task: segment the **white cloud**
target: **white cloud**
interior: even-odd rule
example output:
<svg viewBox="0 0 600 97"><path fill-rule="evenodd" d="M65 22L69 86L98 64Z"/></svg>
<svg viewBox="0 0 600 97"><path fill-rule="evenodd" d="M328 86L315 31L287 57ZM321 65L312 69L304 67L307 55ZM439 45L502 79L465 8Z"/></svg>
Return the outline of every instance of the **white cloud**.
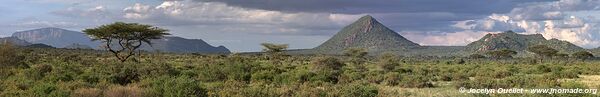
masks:
<svg viewBox="0 0 600 97"><path fill-rule="evenodd" d="M28 22L24 22L16 24L12 24L9 26L22 27L34 28L45 27L57 27L68 28L77 26L80 24L69 22L59 22L43 21L26 21Z"/></svg>
<svg viewBox="0 0 600 97"><path fill-rule="evenodd" d="M149 17L148 12L150 12L150 7L149 5L145 5L138 3L137 3L132 6L124 8L123 10L125 13L124 18L133 19L144 19Z"/></svg>
<svg viewBox="0 0 600 97"><path fill-rule="evenodd" d="M590 48L600 46L600 26L594 17L584 16L576 16L570 14L586 11L599 11L600 5L600 1L594 0L563 0L549 3L539 3L531 4L513 9L510 13L502 14L493 14L486 18L477 20L460 21L455 24L454 27L467 30L484 31L494 31L496 32L510 30L517 30L517 32L521 32L529 34L534 34L538 33L549 39L556 38L556 39L565 40L580 46ZM475 22L467 25L466 22Z"/></svg>
<svg viewBox="0 0 600 97"><path fill-rule="evenodd" d="M423 32L403 32L402 35L406 37L408 39L415 42L420 44L421 45L428 45L445 46L449 46L466 45L474 41L476 41L488 33L492 33L490 32L480 32L468 31L465 31L461 32L454 32L450 33L450 32L443 33L437 32L432 32L435 33L439 33L437 34L423 34Z"/></svg>
<svg viewBox="0 0 600 97"><path fill-rule="evenodd" d="M70 7L66 9L62 10L54 11L50 13L61 16L72 17L80 18L99 19L103 19L112 18L112 14L107 10L105 6L104 6L98 5L100 6L97 6L85 9L85 10L80 8L74 7Z"/></svg>

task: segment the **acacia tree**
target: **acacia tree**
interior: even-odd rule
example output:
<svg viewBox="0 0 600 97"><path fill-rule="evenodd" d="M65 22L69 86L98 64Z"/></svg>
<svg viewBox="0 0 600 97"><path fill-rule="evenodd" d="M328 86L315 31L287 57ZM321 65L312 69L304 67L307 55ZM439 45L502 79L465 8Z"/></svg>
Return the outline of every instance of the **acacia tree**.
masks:
<svg viewBox="0 0 600 97"><path fill-rule="evenodd" d="M288 44L281 44L265 43L260 44L264 47L263 50L263 51L267 53L272 57L270 58L278 59L282 56L285 55L284 52L288 47Z"/></svg>
<svg viewBox="0 0 600 97"><path fill-rule="evenodd" d="M558 51L555 49L549 47L545 45L537 45L529 47L528 48L527 50L531 52L535 53L541 57L543 58L550 57L557 55Z"/></svg>
<svg viewBox="0 0 600 97"><path fill-rule="evenodd" d="M583 59L581 60L593 58L595 56L589 52L585 51L581 51L579 52L573 53L572 56L578 59Z"/></svg>
<svg viewBox="0 0 600 97"><path fill-rule="evenodd" d="M94 28L82 30L88 35L91 36L93 41L102 41L106 45L104 45L107 50L114 54L115 57L122 62L124 62L129 58L135 54L135 50L139 49L144 43L152 45L151 40L156 39L160 39L167 35L171 35L168 33L166 33L168 30L156 27L149 25L134 23L117 22L112 24L104 25ZM117 46L119 47L112 47Z"/></svg>

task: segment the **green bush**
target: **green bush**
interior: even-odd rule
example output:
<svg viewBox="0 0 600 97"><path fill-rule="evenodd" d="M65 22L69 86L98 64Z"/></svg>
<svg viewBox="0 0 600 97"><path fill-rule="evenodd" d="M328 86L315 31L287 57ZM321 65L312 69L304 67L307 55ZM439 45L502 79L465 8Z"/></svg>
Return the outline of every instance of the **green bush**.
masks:
<svg viewBox="0 0 600 97"><path fill-rule="evenodd" d="M273 70L261 70L253 73L251 78L253 82L256 81L264 81L269 82L273 81L274 77L279 74Z"/></svg>
<svg viewBox="0 0 600 97"><path fill-rule="evenodd" d="M243 96L252 97L277 97L279 95L273 85L269 84L262 83L258 83L256 84L252 84L248 87L244 89L243 88L242 94Z"/></svg>
<svg viewBox="0 0 600 97"><path fill-rule="evenodd" d="M391 71L395 70L396 66L398 66L401 64L397 63L398 61L397 56L396 56L392 54L387 53L385 54L384 54L380 56L378 61L377 64L379 67L380 68L387 72L387 71Z"/></svg>
<svg viewBox="0 0 600 97"><path fill-rule="evenodd" d="M31 68L28 69L26 75L30 78L35 80L39 80L46 76L46 75L52 71L52 67L51 65L41 64L39 65L35 65Z"/></svg>
<svg viewBox="0 0 600 97"><path fill-rule="evenodd" d="M60 88L54 83L41 83L34 86L30 89L31 95L31 97L66 97L70 95L71 94L67 91Z"/></svg>
<svg viewBox="0 0 600 97"><path fill-rule="evenodd" d="M314 76L310 77L311 81L320 81L337 83L339 75L341 74L341 70L344 65L344 64L339 61L338 59L331 57L315 57L311 62L310 69Z"/></svg>
<svg viewBox="0 0 600 97"><path fill-rule="evenodd" d="M432 83L429 78L422 75L403 75L403 77L402 77L399 85L402 87L409 88L421 88L434 87Z"/></svg>
<svg viewBox="0 0 600 97"><path fill-rule="evenodd" d="M134 67L130 65L127 65L119 69L118 70L117 72L112 74L109 76L109 80L113 83L119 84L122 85L126 85L134 82L139 81L140 77L140 75L135 67Z"/></svg>
<svg viewBox="0 0 600 97"><path fill-rule="evenodd" d="M144 80L150 84L147 86L149 89L147 94L154 96L165 97L206 97L207 95L207 90L202 87L200 82L199 81L186 76L172 77L168 77L164 76L158 78L148 79Z"/></svg>
<svg viewBox="0 0 600 97"><path fill-rule="evenodd" d="M20 66L24 64L23 61L25 58L24 56L20 55L19 56L19 51L12 43L8 42L3 42L5 43L0 43L0 68L12 67L16 66Z"/></svg>
<svg viewBox="0 0 600 97"><path fill-rule="evenodd" d="M102 90L95 88L81 88L74 90L71 95L71 97L101 97L102 95Z"/></svg>
<svg viewBox="0 0 600 97"><path fill-rule="evenodd" d="M354 83L347 85L343 85L341 88L341 92L340 92L341 97L374 97L378 95L378 89L374 86L369 85L367 84L363 84Z"/></svg>

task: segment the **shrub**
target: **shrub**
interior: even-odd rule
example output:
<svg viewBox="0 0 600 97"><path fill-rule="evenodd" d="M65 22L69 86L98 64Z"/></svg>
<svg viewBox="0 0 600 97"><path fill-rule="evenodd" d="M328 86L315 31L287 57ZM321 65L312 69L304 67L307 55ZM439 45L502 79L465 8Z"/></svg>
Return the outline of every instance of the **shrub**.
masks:
<svg viewBox="0 0 600 97"><path fill-rule="evenodd" d="M272 84L258 83L256 84L252 84L248 87L243 89L242 94L243 96L252 97L277 97L278 95L276 90Z"/></svg>
<svg viewBox="0 0 600 97"><path fill-rule="evenodd" d="M403 79L401 80L399 85L402 87L409 88L419 88L434 87L433 85L428 78L422 75L403 75L405 76L401 78Z"/></svg>
<svg viewBox="0 0 600 97"><path fill-rule="evenodd" d="M341 88L341 92L340 92L341 97L374 97L378 95L378 89L374 86L366 84L363 84L354 83L347 85L343 85Z"/></svg>
<svg viewBox="0 0 600 97"><path fill-rule="evenodd" d="M19 51L13 44L9 42L4 42L6 43L0 43L0 68L9 67L19 66L23 64L23 62L22 61L26 58L23 56L19 55Z"/></svg>
<svg viewBox="0 0 600 97"><path fill-rule="evenodd" d="M579 73L577 71L570 69L569 70L553 71L551 72L551 76L557 78L578 78Z"/></svg>
<svg viewBox="0 0 600 97"><path fill-rule="evenodd" d="M27 71L26 75L31 78L35 80L38 80L43 78L44 76L52 71L52 67L51 65L41 64L39 65L35 65Z"/></svg>
<svg viewBox="0 0 600 97"><path fill-rule="evenodd" d="M552 70L552 69L545 65L538 65L535 67L537 71L537 73L545 73L553 71Z"/></svg>
<svg viewBox="0 0 600 97"><path fill-rule="evenodd" d="M216 90L218 96L225 97L240 97L244 96L242 94L243 90L242 89L246 88L247 85L248 84L243 82L235 80L226 80L218 90ZM216 95L212 95L210 96L214 96Z"/></svg>
<svg viewBox="0 0 600 97"><path fill-rule="evenodd" d="M187 76L172 77L168 77L164 76L166 77L161 77L154 79L149 79L146 81L150 82L149 87L149 92L152 96L169 97L206 97L207 93L206 89L205 89L200 86L200 82Z"/></svg>
<svg viewBox="0 0 600 97"><path fill-rule="evenodd" d="M102 90L95 88L80 88L75 90L74 90L72 94L71 93L71 97L101 97L102 95Z"/></svg>
<svg viewBox="0 0 600 97"><path fill-rule="evenodd" d="M365 76L364 76L367 81L371 83L380 83L385 79L384 72L372 71L368 71L370 72L366 72Z"/></svg>
<svg viewBox="0 0 600 97"><path fill-rule="evenodd" d="M111 74L109 78L112 83L116 83L122 85L126 85L133 82L138 81L140 76L138 72L135 68L130 65L128 65L120 69L117 73Z"/></svg>
<svg viewBox="0 0 600 97"><path fill-rule="evenodd" d="M302 83L304 84L296 85L294 86L298 88L293 88L293 90L289 91L292 93L287 95L285 94L281 96L288 96L288 95L292 97L326 97L331 96L326 93L328 93L327 89L324 88L327 87L331 87L333 86L325 85L317 85L306 83Z"/></svg>
<svg viewBox="0 0 600 97"><path fill-rule="evenodd" d="M70 93L67 91L61 89L54 83L41 83L34 86L30 89L32 97L64 97L69 96Z"/></svg>
<svg viewBox="0 0 600 97"><path fill-rule="evenodd" d="M396 72L392 72L385 74L385 78L383 82L386 85L394 86L399 84L399 82L401 78L400 79L400 74Z"/></svg>
<svg viewBox="0 0 600 97"><path fill-rule="evenodd" d="M344 65L344 64L340 62L337 58L331 57L315 57L311 62L311 70L313 71L317 71L334 70L340 70Z"/></svg>
<svg viewBox="0 0 600 97"><path fill-rule="evenodd" d="M364 74L361 72L352 71L346 70L348 71L343 71L343 72L338 79L339 80L338 83L350 83L354 81L359 80L363 78L364 78Z"/></svg>
<svg viewBox="0 0 600 97"><path fill-rule="evenodd" d="M310 68L311 72L315 74L316 75L311 78L312 81L318 80L328 82L337 82L338 78L341 72L341 69L343 65L338 59L331 57L318 57L312 60Z"/></svg>
<svg viewBox="0 0 600 97"><path fill-rule="evenodd" d="M391 71L395 69L395 67L400 65L401 64L397 63L398 61L397 57L395 55L388 53L385 54L379 57L379 59L377 63L377 65L385 71L388 72L386 71Z"/></svg>
<svg viewBox="0 0 600 97"><path fill-rule="evenodd" d="M253 82L254 81L262 81L271 82L278 73L277 73L273 70L261 70L253 73L251 78Z"/></svg>
<svg viewBox="0 0 600 97"><path fill-rule="evenodd" d="M82 66L81 68L79 64L72 64L60 62L53 64L52 66L52 70L45 78L53 82L64 81L73 81L76 77L82 73Z"/></svg>

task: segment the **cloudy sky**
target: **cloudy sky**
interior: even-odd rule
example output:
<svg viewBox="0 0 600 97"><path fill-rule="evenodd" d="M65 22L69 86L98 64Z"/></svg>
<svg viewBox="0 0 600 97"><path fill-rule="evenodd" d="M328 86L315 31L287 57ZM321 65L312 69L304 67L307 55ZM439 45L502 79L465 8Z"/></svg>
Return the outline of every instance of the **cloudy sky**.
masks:
<svg viewBox="0 0 600 97"><path fill-rule="evenodd" d="M202 39L215 46L223 45L235 52L254 51L261 51L260 43L267 42L289 44L291 48L313 48L326 40L346 25L367 14L371 15L381 22L405 37L422 45L465 45L480 38L485 34L511 30L526 34L542 34L548 39L555 38L567 41L586 48L597 48L600 44L600 0L1 0L0 8L0 36L10 36L13 32L45 27L58 27L78 31L88 28L117 21L146 23L169 29L173 35L187 38Z"/></svg>

